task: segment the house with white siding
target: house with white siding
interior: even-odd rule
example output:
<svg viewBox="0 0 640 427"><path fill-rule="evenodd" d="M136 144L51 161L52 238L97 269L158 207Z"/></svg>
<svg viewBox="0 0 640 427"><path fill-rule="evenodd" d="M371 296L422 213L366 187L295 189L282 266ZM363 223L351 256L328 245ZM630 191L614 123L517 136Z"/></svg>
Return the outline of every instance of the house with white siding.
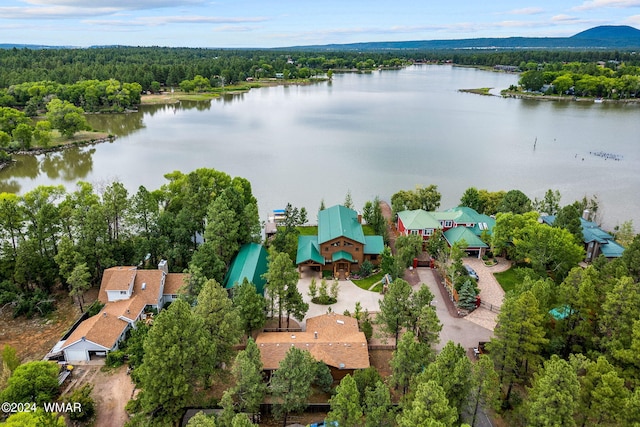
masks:
<svg viewBox="0 0 640 427"><path fill-rule="evenodd" d="M67 362L87 362L93 359L105 357L108 352L116 350L130 328L135 328L135 322L146 318L149 311L162 309L163 305L176 299L181 289L186 283L186 274L168 272L166 261L162 261L156 270L141 270L133 266L122 266L109 268L104 271L98 298L105 305L99 313L81 322L67 338L57 344L54 350L62 352Z"/></svg>

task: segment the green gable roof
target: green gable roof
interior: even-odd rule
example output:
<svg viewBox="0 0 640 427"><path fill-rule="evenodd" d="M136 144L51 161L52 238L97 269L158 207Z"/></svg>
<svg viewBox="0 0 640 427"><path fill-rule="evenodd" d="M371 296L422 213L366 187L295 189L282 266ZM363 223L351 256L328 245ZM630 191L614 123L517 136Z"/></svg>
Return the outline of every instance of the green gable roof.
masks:
<svg viewBox="0 0 640 427"><path fill-rule="evenodd" d="M450 229L443 233L445 238L451 247L454 244L463 240L467 243L467 248L472 249L484 248L488 248L488 245L485 243L469 229L465 227L457 227Z"/></svg>
<svg viewBox="0 0 640 427"><path fill-rule="evenodd" d="M298 241L298 245L296 259L296 264L300 264L309 261L313 261L324 265L325 261L324 257L320 253L318 242L318 236L299 236Z"/></svg>
<svg viewBox="0 0 640 427"><path fill-rule="evenodd" d="M354 262L352 255L349 253L345 251L339 251L332 254L332 261L335 262L341 260L345 260L350 262Z"/></svg>
<svg viewBox="0 0 640 427"><path fill-rule="evenodd" d="M438 220L430 213L421 209L410 210L399 212L398 216L405 228L410 230L429 229L440 229L442 228Z"/></svg>
<svg viewBox="0 0 640 427"><path fill-rule="evenodd" d="M384 249L384 242L382 236L375 235L373 236L365 236L365 244L363 249L363 253L365 254L380 255Z"/></svg>
<svg viewBox="0 0 640 427"><path fill-rule="evenodd" d="M267 272L267 252L263 246L255 243L250 243L242 246L232 262L223 282L224 287L228 289L231 288L237 284L241 284L245 278L256 286L257 291L262 294L264 293L264 286L266 282L261 276Z"/></svg>
<svg viewBox="0 0 640 427"><path fill-rule="evenodd" d="M318 213L318 243L320 244L339 237L345 237L360 243L364 244L365 240L362 226L358 221L357 216L357 212L344 206L337 205L321 211Z"/></svg>

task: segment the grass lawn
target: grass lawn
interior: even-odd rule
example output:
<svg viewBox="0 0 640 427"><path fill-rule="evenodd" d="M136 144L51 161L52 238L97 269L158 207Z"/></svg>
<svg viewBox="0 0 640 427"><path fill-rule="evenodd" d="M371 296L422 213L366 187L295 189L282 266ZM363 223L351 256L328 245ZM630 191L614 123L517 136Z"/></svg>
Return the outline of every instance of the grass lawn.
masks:
<svg viewBox="0 0 640 427"><path fill-rule="evenodd" d="M300 235L309 236L317 236L318 234L318 227L316 226L300 226L295 228L299 231Z"/></svg>
<svg viewBox="0 0 640 427"><path fill-rule="evenodd" d="M376 234L372 226L368 224L364 224L362 227L363 231L363 233L365 236L369 236L376 235Z"/></svg>
<svg viewBox="0 0 640 427"><path fill-rule="evenodd" d="M499 282L505 293L510 291L514 289L518 281L517 276L517 268L511 268L503 272L494 273L495 279Z"/></svg>
<svg viewBox="0 0 640 427"><path fill-rule="evenodd" d="M380 281L384 275L382 272L380 272L363 279L352 280L352 282L362 289L367 290L375 283Z"/></svg>

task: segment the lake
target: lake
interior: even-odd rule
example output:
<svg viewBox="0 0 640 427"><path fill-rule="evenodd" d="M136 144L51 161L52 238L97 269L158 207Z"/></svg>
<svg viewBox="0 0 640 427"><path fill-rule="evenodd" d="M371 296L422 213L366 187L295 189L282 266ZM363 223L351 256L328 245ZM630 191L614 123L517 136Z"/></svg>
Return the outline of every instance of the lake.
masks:
<svg viewBox="0 0 640 427"><path fill-rule="evenodd" d="M465 189L472 186L492 191L520 189L531 198L541 198L547 189L559 189L564 205L584 196L597 195L605 227L611 227L630 219L640 225L640 105L581 102L560 102L505 98L462 93L458 89L490 87L496 92L517 82L518 75L447 66L421 65L398 70L358 74L334 74L333 81L301 86L280 86L261 88L204 102L183 102L179 105L143 106L138 113L90 116L92 126L119 136L114 142L36 156L19 156L17 165L0 172L0 191L25 192L41 184L63 184L71 189L79 179L100 185L119 179L133 193L140 184L154 190L165 182L163 174L175 170L187 172L204 166L250 179L263 219L272 209L283 208L288 202L315 212L323 199L327 206L343 202L349 190L357 208L377 195L387 201L397 190L436 184L442 195L441 209L456 206ZM618 155L622 160L607 159L589 153L602 152Z"/></svg>

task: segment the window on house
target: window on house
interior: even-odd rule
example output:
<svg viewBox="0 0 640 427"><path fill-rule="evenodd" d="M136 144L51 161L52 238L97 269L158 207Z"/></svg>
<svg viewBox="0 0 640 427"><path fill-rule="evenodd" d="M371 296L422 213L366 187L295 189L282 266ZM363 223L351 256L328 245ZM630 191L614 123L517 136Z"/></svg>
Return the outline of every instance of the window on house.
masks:
<svg viewBox="0 0 640 427"><path fill-rule="evenodd" d="M346 246L352 246L354 245L350 242L346 241L344 241L343 245Z"/></svg>
<svg viewBox="0 0 640 427"><path fill-rule="evenodd" d="M433 229L424 229L423 231L423 235L426 236L432 236L433 234Z"/></svg>
<svg viewBox="0 0 640 427"><path fill-rule="evenodd" d="M127 291L120 291L120 295L127 295Z"/></svg>
<svg viewBox="0 0 640 427"><path fill-rule="evenodd" d="M359 250L359 248L357 247L355 247L355 251L358 252Z"/></svg>
<svg viewBox="0 0 640 427"><path fill-rule="evenodd" d="M410 230L411 235L418 235L419 233L419 231L417 230Z"/></svg>
<svg viewBox="0 0 640 427"><path fill-rule="evenodd" d="M338 247L342 244L338 241L333 243L332 242L331 246Z"/></svg>
<svg viewBox="0 0 640 427"><path fill-rule="evenodd" d="M323 249L326 251L324 252L329 251L329 247L327 246Z"/></svg>
<svg viewBox="0 0 640 427"><path fill-rule="evenodd" d="M449 227L449 228L453 226L453 221L449 220L446 220L444 224L444 227Z"/></svg>

